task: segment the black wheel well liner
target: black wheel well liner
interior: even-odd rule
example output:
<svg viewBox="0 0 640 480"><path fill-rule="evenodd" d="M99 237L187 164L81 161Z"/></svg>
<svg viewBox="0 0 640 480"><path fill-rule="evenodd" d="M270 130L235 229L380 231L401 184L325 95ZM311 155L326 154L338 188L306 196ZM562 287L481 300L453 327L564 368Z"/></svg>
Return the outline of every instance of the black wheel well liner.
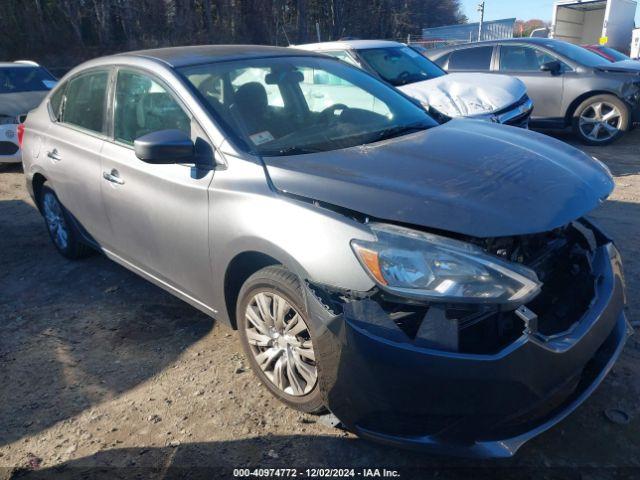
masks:
<svg viewBox="0 0 640 480"><path fill-rule="evenodd" d="M265 267L273 265L280 265L282 263L269 255L255 251L249 251L238 254L234 257L229 264L226 270L224 281L224 291L225 303L231 327L237 330L236 309L236 305L239 292L243 284L251 275Z"/></svg>
<svg viewBox="0 0 640 480"><path fill-rule="evenodd" d="M32 180L32 188L36 205L39 211L41 208L39 200L40 200L40 195L42 187L47 180L45 176L40 173L34 173Z"/></svg>

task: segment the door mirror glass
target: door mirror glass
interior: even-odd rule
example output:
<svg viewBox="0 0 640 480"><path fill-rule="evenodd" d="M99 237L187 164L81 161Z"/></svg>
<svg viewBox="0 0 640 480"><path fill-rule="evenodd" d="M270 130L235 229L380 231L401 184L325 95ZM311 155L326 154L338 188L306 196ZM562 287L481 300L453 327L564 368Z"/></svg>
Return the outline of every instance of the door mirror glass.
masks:
<svg viewBox="0 0 640 480"><path fill-rule="evenodd" d="M181 130L171 129L173 130L163 130L149 133L138 138L134 141L134 148L137 158L147 163L156 164L191 163L195 161L194 148L194 144L189 136Z"/></svg>
<svg viewBox="0 0 640 480"><path fill-rule="evenodd" d="M553 74L559 74L562 68L560 62L556 61L550 61L544 63L540 66L540 70L543 71L549 72Z"/></svg>

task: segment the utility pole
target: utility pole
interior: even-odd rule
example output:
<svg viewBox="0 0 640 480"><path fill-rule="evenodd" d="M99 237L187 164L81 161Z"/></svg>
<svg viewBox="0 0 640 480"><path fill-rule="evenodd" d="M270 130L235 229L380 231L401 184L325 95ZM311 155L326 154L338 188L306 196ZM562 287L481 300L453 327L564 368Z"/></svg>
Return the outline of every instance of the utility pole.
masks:
<svg viewBox="0 0 640 480"><path fill-rule="evenodd" d="M480 14L479 28L478 33L478 41L482 41L483 26L484 18L485 2L483 1L477 5L477 10Z"/></svg>

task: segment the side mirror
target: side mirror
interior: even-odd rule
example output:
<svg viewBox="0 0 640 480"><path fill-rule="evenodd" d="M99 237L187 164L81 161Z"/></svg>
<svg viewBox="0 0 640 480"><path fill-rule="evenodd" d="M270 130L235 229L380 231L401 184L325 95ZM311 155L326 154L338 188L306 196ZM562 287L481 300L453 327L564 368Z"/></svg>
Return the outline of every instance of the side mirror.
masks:
<svg viewBox="0 0 640 480"><path fill-rule="evenodd" d="M540 70L543 71L549 72L555 75L556 74L560 73L562 69L561 63L558 61L551 61L545 63L540 66Z"/></svg>
<svg viewBox="0 0 640 480"><path fill-rule="evenodd" d="M161 130L144 135L138 138L134 142L134 148L137 158L147 163L155 164L191 163L195 161L194 148L194 144L190 137L185 133L179 130Z"/></svg>

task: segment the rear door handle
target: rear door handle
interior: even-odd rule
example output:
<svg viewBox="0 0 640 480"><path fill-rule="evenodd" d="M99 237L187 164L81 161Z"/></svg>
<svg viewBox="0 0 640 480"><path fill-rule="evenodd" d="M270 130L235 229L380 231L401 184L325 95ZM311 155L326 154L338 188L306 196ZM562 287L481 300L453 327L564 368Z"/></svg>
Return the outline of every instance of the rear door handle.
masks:
<svg viewBox="0 0 640 480"><path fill-rule="evenodd" d="M108 181L117 184L122 185L125 183L124 180L119 177L119 174L117 170L113 169L112 168L111 172L103 172L103 178Z"/></svg>
<svg viewBox="0 0 640 480"><path fill-rule="evenodd" d="M57 149L54 148L53 150L47 152L47 157L55 161L61 161L62 159L62 157L57 150Z"/></svg>

